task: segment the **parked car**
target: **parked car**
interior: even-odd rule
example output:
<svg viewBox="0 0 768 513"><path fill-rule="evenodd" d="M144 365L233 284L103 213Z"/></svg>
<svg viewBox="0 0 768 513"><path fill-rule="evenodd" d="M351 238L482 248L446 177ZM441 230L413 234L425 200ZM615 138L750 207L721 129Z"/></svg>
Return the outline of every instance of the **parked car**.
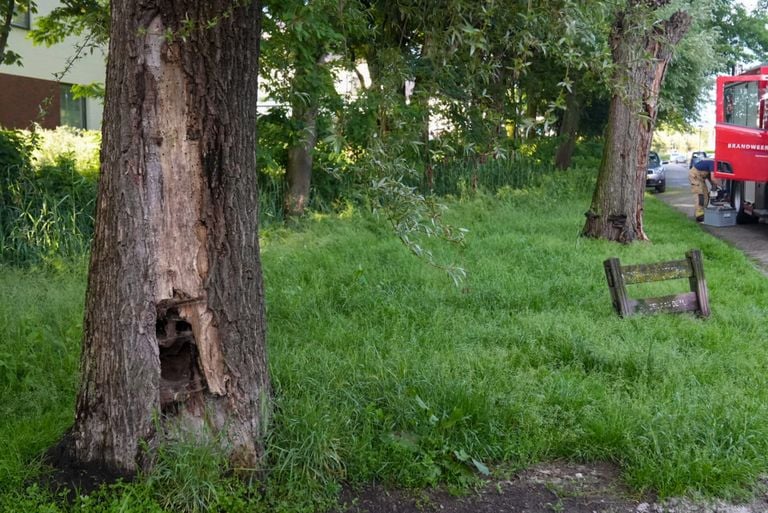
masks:
<svg viewBox="0 0 768 513"><path fill-rule="evenodd" d="M665 192L666 184L665 170L661 162L659 155L655 151L650 151L648 156L646 188L654 188L658 194Z"/></svg>
<svg viewBox="0 0 768 513"><path fill-rule="evenodd" d="M685 164L687 160L686 156L683 154L676 154L674 157L673 162L679 164Z"/></svg>
<svg viewBox="0 0 768 513"><path fill-rule="evenodd" d="M691 167L699 161L704 159L711 158L706 151L694 151L693 153L692 151L689 167Z"/></svg>

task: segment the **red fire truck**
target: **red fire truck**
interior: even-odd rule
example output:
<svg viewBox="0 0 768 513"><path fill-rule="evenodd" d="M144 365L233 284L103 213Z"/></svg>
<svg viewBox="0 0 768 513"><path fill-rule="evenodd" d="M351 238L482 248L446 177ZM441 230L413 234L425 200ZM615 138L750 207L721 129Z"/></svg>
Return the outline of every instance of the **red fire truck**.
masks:
<svg viewBox="0 0 768 513"><path fill-rule="evenodd" d="M734 207L739 211L736 222L753 222L760 217L768 219L768 65L762 65L735 76L722 76L717 78L715 177L725 181Z"/></svg>

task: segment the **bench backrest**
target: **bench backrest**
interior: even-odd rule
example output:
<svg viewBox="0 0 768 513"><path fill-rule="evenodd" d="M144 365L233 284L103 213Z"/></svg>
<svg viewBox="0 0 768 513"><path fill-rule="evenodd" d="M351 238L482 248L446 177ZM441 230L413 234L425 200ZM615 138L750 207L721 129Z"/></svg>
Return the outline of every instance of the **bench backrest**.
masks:
<svg viewBox="0 0 768 513"><path fill-rule="evenodd" d="M700 250L692 249L686 253L686 259L658 263L621 266L619 258L611 258L604 261L604 266L613 304L619 314L624 317L640 313L685 312L693 312L707 318L710 314L708 294ZM682 278L689 278L690 292L667 296L638 299L628 297L626 285Z"/></svg>

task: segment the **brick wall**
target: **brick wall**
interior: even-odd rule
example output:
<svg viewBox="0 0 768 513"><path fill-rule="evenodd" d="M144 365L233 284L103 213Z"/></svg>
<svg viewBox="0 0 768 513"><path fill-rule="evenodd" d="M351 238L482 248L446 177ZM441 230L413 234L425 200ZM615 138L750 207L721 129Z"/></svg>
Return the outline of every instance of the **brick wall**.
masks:
<svg viewBox="0 0 768 513"><path fill-rule="evenodd" d="M0 127L7 128L28 128L32 122L36 122L45 128L54 128L60 124L60 90L57 82L10 75L0 73Z"/></svg>

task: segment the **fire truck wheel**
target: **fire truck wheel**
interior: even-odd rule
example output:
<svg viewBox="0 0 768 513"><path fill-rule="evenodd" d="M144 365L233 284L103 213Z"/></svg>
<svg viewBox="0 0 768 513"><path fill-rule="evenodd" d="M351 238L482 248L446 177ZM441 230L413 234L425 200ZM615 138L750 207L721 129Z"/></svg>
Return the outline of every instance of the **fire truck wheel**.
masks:
<svg viewBox="0 0 768 513"><path fill-rule="evenodd" d="M743 182L735 181L728 181L726 186L729 194L731 206L739 212L743 212L743 196L744 192L743 186Z"/></svg>
<svg viewBox="0 0 768 513"><path fill-rule="evenodd" d="M757 222L757 218L744 211L744 183L740 181L729 181L727 185L731 201L731 205L736 209L737 213L736 220L736 224L752 224Z"/></svg>

